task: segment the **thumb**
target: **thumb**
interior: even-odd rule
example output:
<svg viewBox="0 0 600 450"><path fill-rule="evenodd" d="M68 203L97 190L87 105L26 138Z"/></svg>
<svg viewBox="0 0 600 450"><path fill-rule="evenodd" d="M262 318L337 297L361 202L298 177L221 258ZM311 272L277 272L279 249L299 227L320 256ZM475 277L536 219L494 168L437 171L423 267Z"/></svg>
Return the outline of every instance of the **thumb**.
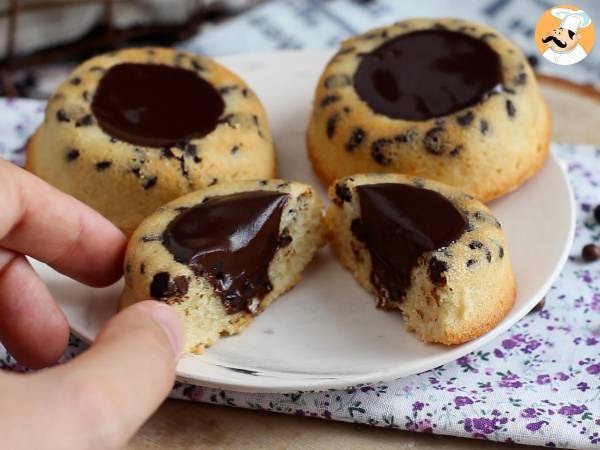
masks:
<svg viewBox="0 0 600 450"><path fill-rule="evenodd" d="M41 430L38 434L48 445L48 438L66 440L66 442L58 442L51 448L117 448L123 446L142 424L159 406L173 386L176 362L183 349L183 333L181 323L175 312L169 306L153 301L145 301L131 306L110 320L100 334L96 342L88 351L66 364L31 377L28 386L32 387L33 378L38 377L38 384L45 386L45 397L52 396L49 403L55 412L53 420L42 425L49 428L46 433ZM57 426L66 431L57 434ZM52 392L48 394L49 386Z"/></svg>

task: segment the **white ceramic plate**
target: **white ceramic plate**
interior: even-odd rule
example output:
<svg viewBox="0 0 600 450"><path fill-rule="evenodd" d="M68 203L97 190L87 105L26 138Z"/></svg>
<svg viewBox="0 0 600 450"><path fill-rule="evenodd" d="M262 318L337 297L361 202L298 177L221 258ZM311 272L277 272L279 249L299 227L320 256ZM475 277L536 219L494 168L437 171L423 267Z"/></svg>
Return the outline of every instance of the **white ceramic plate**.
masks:
<svg viewBox="0 0 600 450"><path fill-rule="evenodd" d="M196 384L250 392L276 392L338 388L399 378L430 369L465 355L497 337L523 316L543 297L565 261L574 227L574 207L566 174L555 157L551 156L538 174L517 191L490 205L506 231L517 283L517 298L514 308L496 328L478 339L463 345L451 347L424 344L406 330L400 314L376 309L372 298L356 284L350 274L343 269L328 249L323 249L305 274L304 280L272 305L241 335L222 339L202 356L185 356L178 365L179 379ZM309 182L318 188L324 200L325 192L312 171L305 152L304 135L316 81L330 54L322 52L282 52L227 57L220 60L248 81L266 106L279 154L281 177ZM65 312L75 333L88 341L93 340L105 321L115 313L121 283L105 289L92 289L62 276L43 264L36 263L36 267Z"/></svg>

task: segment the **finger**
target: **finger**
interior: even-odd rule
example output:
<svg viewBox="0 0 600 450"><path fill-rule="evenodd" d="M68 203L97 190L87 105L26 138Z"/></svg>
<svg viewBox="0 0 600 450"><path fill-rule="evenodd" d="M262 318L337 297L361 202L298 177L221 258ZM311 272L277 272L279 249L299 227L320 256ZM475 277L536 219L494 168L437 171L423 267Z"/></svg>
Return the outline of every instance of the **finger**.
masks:
<svg viewBox="0 0 600 450"><path fill-rule="evenodd" d="M123 234L112 224L100 214L74 198L52 187L40 179L10 163L0 159L0 203L2 210L0 217L0 246L28 255L45 262L66 275L88 284L98 286L110 284L120 277L123 254L126 240Z"/></svg>
<svg viewBox="0 0 600 450"><path fill-rule="evenodd" d="M0 248L0 340L14 357L21 363L31 368L43 368L55 363L62 354L67 346L69 334L69 326L63 313L54 302L47 288L24 257L11 251Z"/></svg>
<svg viewBox="0 0 600 450"><path fill-rule="evenodd" d="M91 349L68 363L53 369L31 376L28 386L36 386L36 392L43 391L44 404L53 406L53 418L51 422L41 420L37 421L30 417L28 423L39 428L36 433L46 441L45 448L70 448L63 445L48 445L47 439L78 439L71 447L76 448L97 448L120 448L156 409L168 394L173 385L176 360L181 352L183 339L181 324L173 310L166 305L151 301L133 305L114 317L107 325Z"/></svg>

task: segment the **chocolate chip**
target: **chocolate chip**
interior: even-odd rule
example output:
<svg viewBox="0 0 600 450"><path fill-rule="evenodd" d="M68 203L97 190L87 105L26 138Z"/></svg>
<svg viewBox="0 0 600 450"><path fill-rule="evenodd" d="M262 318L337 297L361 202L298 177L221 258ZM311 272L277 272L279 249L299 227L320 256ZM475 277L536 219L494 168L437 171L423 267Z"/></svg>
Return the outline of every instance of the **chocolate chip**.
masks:
<svg viewBox="0 0 600 450"><path fill-rule="evenodd" d="M442 127L434 127L428 131L425 135L423 142L426 150L430 153L436 155L441 155L444 150L444 144L442 139L442 135L444 130Z"/></svg>
<svg viewBox="0 0 600 450"><path fill-rule="evenodd" d="M347 185L346 185L342 183L337 183L335 187L335 192L337 197L344 202L350 202L352 198L351 192Z"/></svg>
<svg viewBox="0 0 600 450"><path fill-rule="evenodd" d="M156 52L155 51L154 49L147 49L147 54L151 56L154 56Z"/></svg>
<svg viewBox="0 0 600 450"><path fill-rule="evenodd" d="M366 136L366 132L361 128L354 128L351 133L350 137L346 145L346 151L352 151L361 145Z"/></svg>
<svg viewBox="0 0 600 450"><path fill-rule="evenodd" d="M345 55L353 52L357 49L354 47L348 47L346 48L342 48L342 49L338 51L337 55Z"/></svg>
<svg viewBox="0 0 600 450"><path fill-rule="evenodd" d="M96 122L91 114L87 114L85 115L76 121L75 125L76 127L89 126L93 125Z"/></svg>
<svg viewBox="0 0 600 450"><path fill-rule="evenodd" d="M277 186L277 188L284 188L290 185L292 183L289 181L284 181L280 183Z"/></svg>
<svg viewBox="0 0 600 450"><path fill-rule="evenodd" d="M329 89L330 88L345 86L351 84L352 82L351 78L347 75L343 74L336 74L328 77L324 80L324 86Z"/></svg>
<svg viewBox="0 0 600 450"><path fill-rule="evenodd" d="M485 248L484 250L485 252L487 262L490 263L492 259L492 256L490 250L487 248Z"/></svg>
<svg viewBox="0 0 600 450"><path fill-rule="evenodd" d="M197 61L196 59L192 59L191 61L191 65L195 70L200 71L204 71L206 70L204 66Z"/></svg>
<svg viewBox="0 0 600 450"><path fill-rule="evenodd" d="M151 297L158 300L166 297L169 291L170 280L170 276L168 272L160 272L155 274L151 283L150 288L150 293Z"/></svg>
<svg viewBox="0 0 600 450"><path fill-rule="evenodd" d="M212 186L218 183L218 178L213 178L213 179L208 185L208 186Z"/></svg>
<svg viewBox="0 0 600 450"><path fill-rule="evenodd" d="M218 92L222 95L225 95L235 90L239 89L239 86L237 85L229 85L231 86L226 86L219 88Z"/></svg>
<svg viewBox="0 0 600 450"><path fill-rule="evenodd" d="M217 123L220 124L225 124L232 128L235 128L235 123L234 118L235 118L234 114L230 113L218 119Z"/></svg>
<svg viewBox="0 0 600 450"><path fill-rule="evenodd" d="M74 77L69 81L70 83L71 84L76 86L80 84L82 80L78 77Z"/></svg>
<svg viewBox="0 0 600 450"><path fill-rule="evenodd" d="M190 209L190 207L186 206L179 206L175 208L175 211L180 212L184 212ZM208 200L211 197L205 197L203 200L203 202Z"/></svg>
<svg viewBox="0 0 600 450"><path fill-rule="evenodd" d="M334 95L328 95L323 98L320 102L320 106L323 107L325 107L340 100L340 98L338 95L332 94Z"/></svg>
<svg viewBox="0 0 600 450"><path fill-rule="evenodd" d="M96 171L101 172L106 170L112 166L112 162L110 161L102 161L95 164Z"/></svg>
<svg viewBox="0 0 600 450"><path fill-rule="evenodd" d="M528 55L527 58L528 63L530 64L532 68L536 68L538 66L539 62L538 58L534 55Z"/></svg>
<svg viewBox="0 0 600 450"><path fill-rule="evenodd" d="M189 285L189 281L187 277L183 276L178 276L174 278L174 282L177 293L181 295L185 295L187 293Z"/></svg>
<svg viewBox="0 0 600 450"><path fill-rule="evenodd" d="M259 183L261 186L265 186L268 185L268 180L260 180Z"/></svg>
<svg viewBox="0 0 600 450"><path fill-rule="evenodd" d="M115 143L119 142L119 139L115 137L113 137L111 136L109 140L110 140L111 143Z"/></svg>
<svg viewBox="0 0 600 450"><path fill-rule="evenodd" d="M140 266L140 274L145 274L145 265L143 262Z"/></svg>
<svg viewBox="0 0 600 450"><path fill-rule="evenodd" d="M243 88L245 89L242 89L241 94L242 92L243 97L247 97L249 93L248 89L247 88Z"/></svg>
<svg viewBox="0 0 600 450"><path fill-rule="evenodd" d="M477 263L477 260L475 259L469 259L468 261L467 259L466 266L469 267Z"/></svg>
<svg viewBox="0 0 600 450"><path fill-rule="evenodd" d="M398 134L394 136L394 141L401 144L406 143L411 143L415 142L417 138L417 134L414 130L409 130L405 132Z"/></svg>
<svg viewBox="0 0 600 450"><path fill-rule="evenodd" d="M179 167L181 172L183 176L187 178L189 175L189 173L185 164L185 160L182 156L179 160Z"/></svg>
<svg viewBox="0 0 600 450"><path fill-rule="evenodd" d="M161 240L160 236L156 235L145 235L141 237L141 241L144 242L150 242L159 241Z"/></svg>
<svg viewBox="0 0 600 450"><path fill-rule="evenodd" d="M240 149L240 147L236 145L235 145L231 148L230 153L232 154L236 154Z"/></svg>
<svg viewBox="0 0 600 450"><path fill-rule="evenodd" d="M387 147L393 143L393 140L386 138L380 138L372 143L371 148L371 156L378 164L383 165L389 165L391 162L391 160L384 152Z"/></svg>
<svg viewBox="0 0 600 450"><path fill-rule="evenodd" d="M499 246L499 250L498 255L501 260L504 256L504 248L501 246Z"/></svg>
<svg viewBox="0 0 600 450"><path fill-rule="evenodd" d="M264 137L261 130L258 117L257 115L253 115L252 118L253 121L257 130L258 134L260 137Z"/></svg>
<svg viewBox="0 0 600 450"><path fill-rule="evenodd" d="M338 120L339 120L339 116L338 114L334 114L328 118L326 125L326 133L329 139L332 139L333 135L334 135Z"/></svg>
<svg viewBox="0 0 600 450"><path fill-rule="evenodd" d="M80 152L76 149L69 149L66 155L66 160L69 162L71 162L75 160L80 156Z"/></svg>
<svg viewBox="0 0 600 450"><path fill-rule="evenodd" d="M545 297L544 297L531 309L530 313L533 312L537 312L541 310L545 307Z"/></svg>
<svg viewBox="0 0 600 450"><path fill-rule="evenodd" d="M474 114L472 111L468 111L462 115L458 115L456 118L457 123L462 126L467 126L472 123L472 122L474 118Z"/></svg>
<svg viewBox="0 0 600 450"><path fill-rule="evenodd" d="M435 23L432 28L436 29L445 30L448 28L443 24L441 23Z"/></svg>
<svg viewBox="0 0 600 450"><path fill-rule="evenodd" d="M446 262L438 259L436 257L432 257L429 262L428 271L429 277L433 284L441 287L446 285L447 281L446 277L442 274L448 270L448 266Z"/></svg>
<svg viewBox="0 0 600 450"><path fill-rule="evenodd" d="M106 71L106 69L102 67L98 66L94 66L89 69L90 72L98 72L102 73Z"/></svg>
<svg viewBox="0 0 600 450"><path fill-rule="evenodd" d="M348 106L344 106L342 109L343 112L347 114L349 114L351 112L351 108Z"/></svg>
<svg viewBox="0 0 600 450"><path fill-rule="evenodd" d="M196 156L197 152L197 146L194 144L188 143L184 146L184 150L187 155L192 156Z"/></svg>
<svg viewBox="0 0 600 450"><path fill-rule="evenodd" d="M453 149L449 152L449 154L451 157L455 157L459 155L462 151L464 147L463 144L459 144Z"/></svg>
<svg viewBox="0 0 600 450"><path fill-rule="evenodd" d="M139 167L132 167L134 168L130 168L129 171L134 174L134 175L138 177L140 176L141 168Z"/></svg>
<svg viewBox="0 0 600 450"><path fill-rule="evenodd" d="M591 262L597 261L600 257L600 246L591 243L584 246L581 254L584 261Z"/></svg>
<svg viewBox="0 0 600 450"><path fill-rule="evenodd" d="M143 187L146 191L147 190L151 188L157 184L157 177L155 176L152 176L148 177L144 180Z"/></svg>
<svg viewBox="0 0 600 450"><path fill-rule="evenodd" d="M594 217L597 222L600 223L600 204L594 208Z"/></svg>
<svg viewBox="0 0 600 450"><path fill-rule="evenodd" d="M523 85L526 84L527 80L527 73L523 72L520 72L515 78L515 84L519 85Z"/></svg>
<svg viewBox="0 0 600 450"><path fill-rule="evenodd" d="M485 41L493 38L497 38L498 37L496 34L487 32L489 33L484 33L484 34L480 36L480 39Z"/></svg>
<svg viewBox="0 0 600 450"><path fill-rule="evenodd" d="M175 155L170 148L162 148L161 151L161 157L168 158L166 159L174 158L175 156Z"/></svg>
<svg viewBox="0 0 600 450"><path fill-rule="evenodd" d="M131 271L131 266L130 264L126 264L125 271L128 273L132 272Z"/></svg>
<svg viewBox="0 0 600 450"><path fill-rule="evenodd" d="M70 119L64 109L59 109L56 114L57 120L60 122L70 122Z"/></svg>
<svg viewBox="0 0 600 450"><path fill-rule="evenodd" d="M487 134L489 130L489 126L488 122L484 119L481 119L479 125L479 127L481 134L485 135Z"/></svg>
<svg viewBox="0 0 600 450"><path fill-rule="evenodd" d="M516 92L515 90L504 85L502 87L502 92L510 94L516 94Z"/></svg>
<svg viewBox="0 0 600 450"><path fill-rule="evenodd" d="M195 157L193 159L195 163L199 163L202 162L202 158L197 156L193 156Z"/></svg>
<svg viewBox="0 0 600 450"><path fill-rule="evenodd" d="M83 99L87 102L90 102L91 100L91 96L89 92L90 91L85 90L82 95Z"/></svg>
<svg viewBox="0 0 600 450"><path fill-rule="evenodd" d="M474 250L475 249L480 249L483 247L483 243L482 242L477 240L474 240L469 243L469 248Z"/></svg>
<svg viewBox="0 0 600 450"><path fill-rule="evenodd" d="M506 107L507 113L509 117L514 117L516 113L516 109L514 105L511 100L506 100Z"/></svg>
<svg viewBox="0 0 600 450"><path fill-rule="evenodd" d="M285 233L286 234L281 234L278 239L278 248L284 248L288 246L292 241L293 239L289 234Z"/></svg>
<svg viewBox="0 0 600 450"><path fill-rule="evenodd" d="M352 220L350 229L351 231L358 240L362 242L365 242L366 238L364 227L361 220L357 218Z"/></svg>

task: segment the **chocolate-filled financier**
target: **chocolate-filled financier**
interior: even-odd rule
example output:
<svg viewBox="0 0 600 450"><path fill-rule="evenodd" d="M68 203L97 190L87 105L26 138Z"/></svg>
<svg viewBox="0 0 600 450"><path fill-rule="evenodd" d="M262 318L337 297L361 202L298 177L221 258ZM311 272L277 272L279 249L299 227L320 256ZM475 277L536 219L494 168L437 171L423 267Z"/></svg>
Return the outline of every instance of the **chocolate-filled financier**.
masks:
<svg viewBox="0 0 600 450"><path fill-rule="evenodd" d="M540 168L548 152L551 123L548 109L540 93L533 71L521 50L492 28L460 19L413 19L376 29L346 40L324 70L317 87L307 135L308 151L316 172L327 185L338 178L356 173L389 172L420 176L450 184L486 202L516 188Z"/></svg>
<svg viewBox="0 0 600 450"><path fill-rule="evenodd" d="M252 319L279 296L298 282L304 269L324 242L325 230L322 220L321 203L312 187L301 183L278 180L263 180L221 184L188 194L161 207L138 227L130 239L125 258L125 286L121 300L121 307L150 298L165 302L177 311L185 325L186 351L200 353L221 336L239 333L250 323Z"/></svg>
<svg viewBox="0 0 600 450"><path fill-rule="evenodd" d="M81 65L62 83L48 102L45 120L30 141L27 150L27 168L38 176L96 209L128 234L148 215L159 206L188 192L221 182L235 180L269 178L276 174L276 158L264 109L256 96L243 80L211 59L167 48L139 48L113 52L92 58Z"/></svg>
<svg viewBox="0 0 600 450"><path fill-rule="evenodd" d="M491 329L508 313L515 299L515 282L506 245L506 240L500 224L487 207L469 195L449 186L437 182L395 174L361 174L341 179L330 187L329 194L333 202L327 212L327 223L334 248L344 266L348 268L360 284L377 298L377 305L382 308L401 310L409 329L426 342L457 344L476 338Z"/></svg>

